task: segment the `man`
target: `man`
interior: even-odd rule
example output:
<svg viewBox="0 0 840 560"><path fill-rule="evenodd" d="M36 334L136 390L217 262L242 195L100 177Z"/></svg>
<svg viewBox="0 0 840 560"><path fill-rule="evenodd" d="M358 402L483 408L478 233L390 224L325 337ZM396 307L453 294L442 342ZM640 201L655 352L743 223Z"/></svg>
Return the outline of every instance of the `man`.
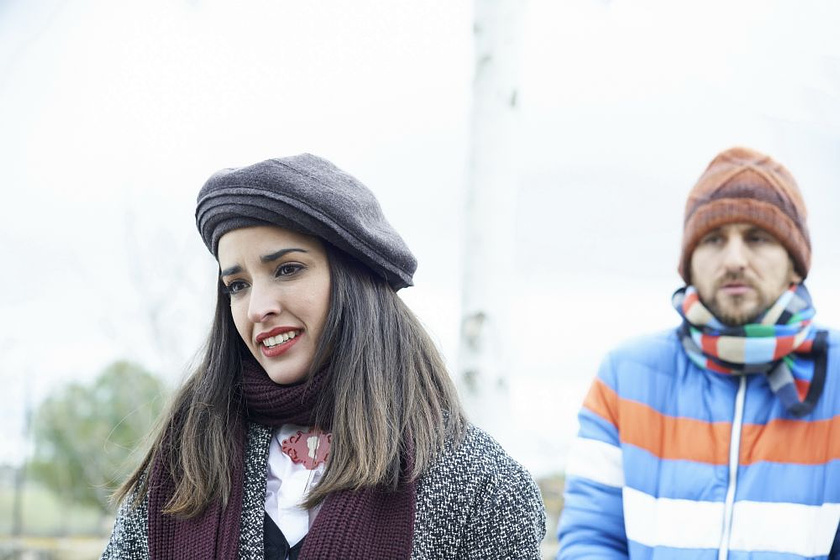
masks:
<svg viewBox="0 0 840 560"><path fill-rule="evenodd" d="M734 148L715 157L687 198L679 271L687 286L674 293L673 302L683 321L679 328L628 343L606 356L580 413L580 431L570 453L566 482L565 505L560 522L558 559L627 558L788 560L798 558L840 559L840 332L821 330L811 323L815 311L803 282L809 271L811 252L804 202L790 172L767 156L745 148Z"/></svg>

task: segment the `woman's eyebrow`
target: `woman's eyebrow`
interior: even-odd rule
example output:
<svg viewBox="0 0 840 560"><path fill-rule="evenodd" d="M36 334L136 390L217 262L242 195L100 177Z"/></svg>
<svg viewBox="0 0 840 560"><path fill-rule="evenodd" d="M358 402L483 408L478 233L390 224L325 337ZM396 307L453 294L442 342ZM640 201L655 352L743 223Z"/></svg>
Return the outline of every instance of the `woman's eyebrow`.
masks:
<svg viewBox="0 0 840 560"><path fill-rule="evenodd" d="M308 251L302 248L294 248L286 248L273 253L261 256L259 260L263 263L269 263L279 259L285 255L292 252L299 252L308 253ZM239 265L235 265L220 271L220 277L224 277L234 275L242 272L242 267Z"/></svg>
<svg viewBox="0 0 840 560"><path fill-rule="evenodd" d="M308 251L302 248L286 248L270 254L259 257L262 263L268 263L276 260L281 258L285 255L291 252L299 252L308 253Z"/></svg>
<svg viewBox="0 0 840 560"><path fill-rule="evenodd" d="M242 267L238 265L234 265L234 266L228 268L221 271L220 273L220 277L224 277L233 275L238 273L242 271Z"/></svg>

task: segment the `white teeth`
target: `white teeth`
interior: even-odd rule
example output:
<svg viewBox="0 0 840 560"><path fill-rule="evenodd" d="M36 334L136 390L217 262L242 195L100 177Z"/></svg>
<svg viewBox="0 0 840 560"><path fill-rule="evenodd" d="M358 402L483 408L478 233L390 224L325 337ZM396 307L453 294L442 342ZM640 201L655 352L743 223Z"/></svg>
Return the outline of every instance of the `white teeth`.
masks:
<svg viewBox="0 0 840 560"><path fill-rule="evenodd" d="M299 331L288 331L290 332L283 333L274 337L270 337L263 340L262 344L270 348L283 343L296 337L299 333Z"/></svg>

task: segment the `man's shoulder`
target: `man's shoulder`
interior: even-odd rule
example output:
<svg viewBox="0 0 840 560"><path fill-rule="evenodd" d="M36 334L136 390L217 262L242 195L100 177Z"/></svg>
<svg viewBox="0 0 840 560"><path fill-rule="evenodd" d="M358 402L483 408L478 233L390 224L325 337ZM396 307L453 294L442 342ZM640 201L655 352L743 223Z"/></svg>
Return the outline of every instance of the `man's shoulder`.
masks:
<svg viewBox="0 0 840 560"><path fill-rule="evenodd" d="M613 348L607 355L607 359L615 363L634 362L649 364L661 361L672 361L677 353L682 352L682 345L677 334L677 328L670 328L653 333L649 333L626 339Z"/></svg>

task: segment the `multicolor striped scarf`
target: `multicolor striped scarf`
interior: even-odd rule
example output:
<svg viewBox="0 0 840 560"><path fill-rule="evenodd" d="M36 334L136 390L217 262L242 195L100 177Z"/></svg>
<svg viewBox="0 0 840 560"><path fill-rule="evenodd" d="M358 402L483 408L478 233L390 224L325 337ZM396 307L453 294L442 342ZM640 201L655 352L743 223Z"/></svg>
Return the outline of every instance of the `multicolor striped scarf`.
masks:
<svg viewBox="0 0 840 560"><path fill-rule="evenodd" d="M772 306L752 323L739 326L729 326L722 323L704 306L694 286L687 286L676 291L671 302L684 320L679 332L684 349L691 360L700 367L718 373L738 375L761 373L767 375L770 387L790 414L796 417L804 416L812 410L821 395L825 383L827 332L814 329L812 322L815 312L809 293L803 284L798 284L785 291Z"/></svg>

